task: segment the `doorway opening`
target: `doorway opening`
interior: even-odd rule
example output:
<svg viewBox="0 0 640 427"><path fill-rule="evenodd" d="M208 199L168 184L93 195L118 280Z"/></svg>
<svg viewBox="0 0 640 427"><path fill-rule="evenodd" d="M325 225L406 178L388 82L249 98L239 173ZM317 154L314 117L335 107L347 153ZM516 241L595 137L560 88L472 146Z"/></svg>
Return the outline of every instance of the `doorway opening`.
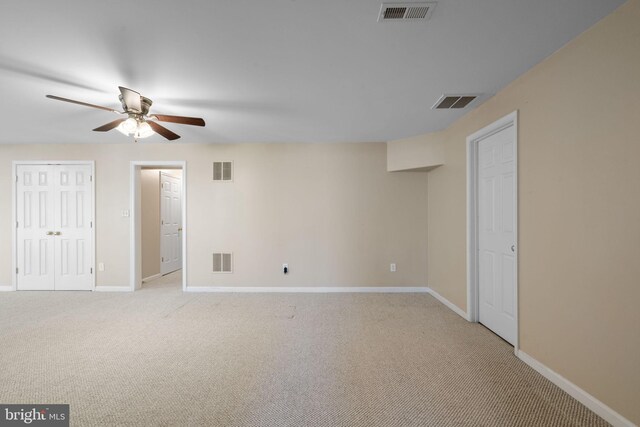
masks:
<svg viewBox="0 0 640 427"><path fill-rule="evenodd" d="M131 273L130 284L131 290L149 287L180 287L186 289L186 161L132 161L131 166L131 205L132 209L131 228Z"/></svg>
<svg viewBox="0 0 640 427"><path fill-rule="evenodd" d="M517 208L518 204L517 175L517 110L471 135L467 139L467 292L467 310L470 321L481 323L513 346L517 355L518 347L518 299Z"/></svg>

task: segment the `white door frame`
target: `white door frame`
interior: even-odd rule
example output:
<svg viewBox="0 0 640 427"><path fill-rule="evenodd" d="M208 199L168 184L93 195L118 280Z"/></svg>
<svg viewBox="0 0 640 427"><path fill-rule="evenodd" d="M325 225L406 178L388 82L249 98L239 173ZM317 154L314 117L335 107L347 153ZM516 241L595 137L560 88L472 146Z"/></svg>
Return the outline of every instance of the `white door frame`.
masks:
<svg viewBox="0 0 640 427"><path fill-rule="evenodd" d="M478 250L478 203L477 196L478 188L477 184L478 142L506 128L513 126L515 134L514 149L515 153L515 216L514 233L516 250L515 255L515 288L514 292L515 302L516 334L514 345L514 350L517 355L519 347L518 283L518 196L518 156L517 152L518 140L518 112L517 110L470 135L466 138L467 148L467 310L468 320L475 323L479 322L479 307Z"/></svg>
<svg viewBox="0 0 640 427"><path fill-rule="evenodd" d="M96 270L95 265L96 243L96 231L97 226L96 222L95 209L96 199L95 184L96 180L95 175L95 161L68 161L48 160L34 161L23 160L12 162L12 178L13 183L12 188L12 257L12 290L17 291L17 274L15 273L17 268L17 229L16 225L17 221L17 184L16 180L17 172L17 167L21 165L87 165L91 167L92 182L91 187L92 194L91 213L93 225L91 231L91 245L90 249L91 257L92 279L91 277L92 286L91 290L95 292L96 282Z"/></svg>
<svg viewBox="0 0 640 427"><path fill-rule="evenodd" d="M143 167L152 167L160 169L167 168L174 168L178 167L182 169L182 226L183 230L182 237L182 287L183 291L187 290L187 243L186 239L188 230L187 227L187 215L186 204L187 194L186 190L187 176L187 165L186 161L130 161L130 208L131 212L130 223L130 280L129 287L132 292L140 288L142 283L141 254L141 193L140 172Z"/></svg>

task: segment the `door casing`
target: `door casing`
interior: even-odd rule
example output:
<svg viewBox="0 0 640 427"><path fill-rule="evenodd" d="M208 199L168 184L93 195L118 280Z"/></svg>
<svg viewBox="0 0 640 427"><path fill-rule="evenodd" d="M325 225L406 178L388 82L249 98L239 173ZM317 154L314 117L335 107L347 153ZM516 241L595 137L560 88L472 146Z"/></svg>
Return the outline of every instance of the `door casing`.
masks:
<svg viewBox="0 0 640 427"><path fill-rule="evenodd" d="M91 167L91 174L92 178L91 185L92 196L91 209L91 215L93 222L93 226L91 230L91 246L90 251L91 257L90 264L93 269L93 273L91 279L91 290L95 290L97 273L95 268L96 232L97 226L95 212L96 195L95 188L96 179L95 172L95 161L71 161L49 160L34 161L22 160L12 162L12 173L11 177L12 181L12 272L12 290L17 291L17 276L16 272L17 266L17 188L16 178L17 174L17 167L21 165L87 165Z"/></svg>
<svg viewBox="0 0 640 427"><path fill-rule="evenodd" d="M515 254L515 288L514 293L515 303L516 333L514 345L514 353L518 355L519 345L519 320L518 273L519 255L518 232L518 112L517 110L468 136L466 141L467 149L467 315L469 321L477 323L479 319L479 290L478 267L478 183L478 142L508 127L513 126L515 135L515 183L515 213L514 236L516 249Z"/></svg>

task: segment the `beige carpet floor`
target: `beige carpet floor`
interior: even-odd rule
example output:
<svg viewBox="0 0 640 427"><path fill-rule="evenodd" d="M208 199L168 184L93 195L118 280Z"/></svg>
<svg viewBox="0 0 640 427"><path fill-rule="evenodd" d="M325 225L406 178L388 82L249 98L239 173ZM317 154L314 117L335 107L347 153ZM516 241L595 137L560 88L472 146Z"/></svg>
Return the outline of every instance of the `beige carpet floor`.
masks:
<svg viewBox="0 0 640 427"><path fill-rule="evenodd" d="M83 426L547 426L599 426L608 424L516 358L511 347L480 325L467 323L432 297L422 294L182 294L177 272L132 293L49 292L0 293L0 403L70 403L72 425Z"/></svg>

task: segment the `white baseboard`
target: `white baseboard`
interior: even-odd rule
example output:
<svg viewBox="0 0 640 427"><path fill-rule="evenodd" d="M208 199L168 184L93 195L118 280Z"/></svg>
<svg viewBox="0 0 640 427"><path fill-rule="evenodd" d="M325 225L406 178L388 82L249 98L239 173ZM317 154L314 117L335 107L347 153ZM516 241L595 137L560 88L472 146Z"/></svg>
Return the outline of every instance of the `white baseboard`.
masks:
<svg viewBox="0 0 640 427"><path fill-rule="evenodd" d="M469 321L469 317L468 317L467 313L454 304L434 290L430 288L427 288L427 292L457 314L464 318L465 320Z"/></svg>
<svg viewBox="0 0 640 427"><path fill-rule="evenodd" d="M131 292L131 288L127 286L96 286L95 289L96 292Z"/></svg>
<svg viewBox="0 0 640 427"><path fill-rule="evenodd" d="M428 288L424 287L333 287L329 286L325 287L241 287L243 286L234 287L188 286L186 289L187 292L206 292L229 293L424 293L428 292Z"/></svg>
<svg viewBox="0 0 640 427"><path fill-rule="evenodd" d="M14 291L13 286L9 285L7 286L0 286L0 292Z"/></svg>
<svg viewBox="0 0 640 427"><path fill-rule="evenodd" d="M587 392L527 354L519 350L516 355L525 363L541 374L545 377L606 421L616 427L632 427L636 425Z"/></svg>
<svg viewBox="0 0 640 427"><path fill-rule="evenodd" d="M158 278L162 277L162 275L161 273L157 273L159 274L152 275L148 277L142 279L142 282L145 283Z"/></svg>

